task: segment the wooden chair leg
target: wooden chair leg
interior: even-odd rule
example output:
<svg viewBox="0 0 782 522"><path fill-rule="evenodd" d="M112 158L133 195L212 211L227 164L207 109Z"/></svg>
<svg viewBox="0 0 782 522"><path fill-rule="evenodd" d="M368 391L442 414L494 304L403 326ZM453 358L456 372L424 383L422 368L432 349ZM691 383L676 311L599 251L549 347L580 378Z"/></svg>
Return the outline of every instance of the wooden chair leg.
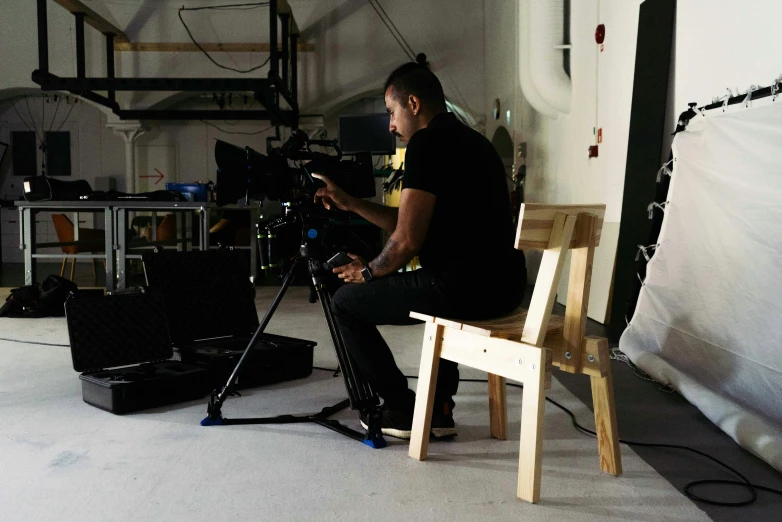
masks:
<svg viewBox="0 0 782 522"><path fill-rule="evenodd" d="M545 364L545 349L541 349L540 359L534 363L534 370L530 369L529 378L524 380L522 403L520 447L517 496L523 500L532 503L538 502L540 498L540 486L542 470L542 450L544 430L545 395L545 375L547 370Z"/></svg>
<svg viewBox="0 0 782 522"><path fill-rule="evenodd" d="M72 258L71 268L70 275L70 279L72 282L74 278L75 268L76 258Z"/></svg>
<svg viewBox="0 0 782 522"><path fill-rule="evenodd" d="M420 364L417 390L409 452L409 456L418 460L423 460L427 458L429 435L431 427L432 412L439 365L443 331L444 326L433 323L427 323L425 331Z"/></svg>
<svg viewBox="0 0 782 522"><path fill-rule="evenodd" d="M507 440L507 411L506 388L506 381L505 377L489 373L488 378L490 417L491 436L497 439Z"/></svg>
<svg viewBox="0 0 782 522"><path fill-rule="evenodd" d="M595 421L601 470L615 476L622 475L622 467L615 407L613 384L610 366L605 377L590 376L593 400Z"/></svg>
<svg viewBox="0 0 782 522"><path fill-rule="evenodd" d="M60 273L60 277L63 277L65 270L67 262L67 258L64 257L62 261L61 269Z"/></svg>

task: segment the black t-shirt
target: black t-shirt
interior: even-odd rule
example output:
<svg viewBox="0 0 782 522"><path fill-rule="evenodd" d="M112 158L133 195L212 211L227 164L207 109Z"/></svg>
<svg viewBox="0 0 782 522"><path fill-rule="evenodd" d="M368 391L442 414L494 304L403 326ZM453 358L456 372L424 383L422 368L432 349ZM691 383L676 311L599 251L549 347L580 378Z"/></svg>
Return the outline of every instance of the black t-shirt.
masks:
<svg viewBox="0 0 782 522"><path fill-rule="evenodd" d="M527 279L523 253L513 247L515 236L505 168L501 159L491 143L481 134L458 121L453 113L441 113L434 117L427 127L416 132L409 141L405 158L403 188L421 189L438 197L425 242L419 253L420 266L446 279L475 289L487 281L495 290L505 284L516 287Z"/></svg>

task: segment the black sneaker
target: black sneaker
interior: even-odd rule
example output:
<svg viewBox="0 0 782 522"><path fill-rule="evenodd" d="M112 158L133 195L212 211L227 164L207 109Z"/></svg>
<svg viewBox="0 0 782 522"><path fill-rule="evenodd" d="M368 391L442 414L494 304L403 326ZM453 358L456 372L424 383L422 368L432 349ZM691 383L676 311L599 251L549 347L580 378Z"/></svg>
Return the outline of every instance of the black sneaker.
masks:
<svg viewBox="0 0 782 522"><path fill-rule="evenodd" d="M413 415L412 411L395 410L382 406L380 414L381 431L383 435L409 440L411 437ZM361 424L364 429L368 429L367 418L363 413L360 417Z"/></svg>
<svg viewBox="0 0 782 522"><path fill-rule="evenodd" d="M413 416L413 412L409 411L404 411L392 410L384 406L381 410L381 431L383 435L406 440L411 438ZM438 439L452 437L457 434L450 407L447 403L441 408L435 408L433 414L430 434L433 438ZM361 424L364 429L368 429L366 417L364 415L360 415Z"/></svg>
<svg viewBox="0 0 782 522"><path fill-rule="evenodd" d="M446 402L439 409L436 405L432 415L431 432L431 436L436 439L447 438L452 437L457 435L455 424L453 419L452 408L450 404Z"/></svg>

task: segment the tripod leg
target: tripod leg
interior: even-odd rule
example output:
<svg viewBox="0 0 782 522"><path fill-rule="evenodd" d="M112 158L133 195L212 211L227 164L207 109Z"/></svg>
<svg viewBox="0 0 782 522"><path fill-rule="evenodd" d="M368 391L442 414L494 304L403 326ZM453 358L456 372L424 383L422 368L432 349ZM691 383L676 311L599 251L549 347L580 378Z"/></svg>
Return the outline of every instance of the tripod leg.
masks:
<svg viewBox="0 0 782 522"><path fill-rule="evenodd" d="M342 372L352 409L357 410L366 418L367 430L362 443L374 448L382 448L387 445L381 433L380 419L379 398L354 367L353 362L346 348L332 311L330 296L322 284L316 281L315 287L321 302ZM317 278L313 273L313 279ZM311 273L313 267L310 265Z"/></svg>
<svg viewBox="0 0 782 522"><path fill-rule="evenodd" d="M225 385L220 391L213 390L208 407L208 416L200 423L203 425L220 424L221 418L221 406L225 401L244 361L249 352L255 345L258 338L262 334L280 303L283 297L293 280L295 271L300 261L300 258L296 258L288 272L281 287L251 339Z"/></svg>
<svg viewBox="0 0 782 522"><path fill-rule="evenodd" d="M369 383L362 379L354 366L353 360L348 352L343 339L336 322L331 305L331 296L324 290L321 300L324 304L323 306L327 321L329 323L335 348L342 357L340 361L340 367L347 382L349 381L356 391L356 402L351 404L351 408L360 410L363 404L367 403L372 407L379 404L379 399L370 388Z"/></svg>

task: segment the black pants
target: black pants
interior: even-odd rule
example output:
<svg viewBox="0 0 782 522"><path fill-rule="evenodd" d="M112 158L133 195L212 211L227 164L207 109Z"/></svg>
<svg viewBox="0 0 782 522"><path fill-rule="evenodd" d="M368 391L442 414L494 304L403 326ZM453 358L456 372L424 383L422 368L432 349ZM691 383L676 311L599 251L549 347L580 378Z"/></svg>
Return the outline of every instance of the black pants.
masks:
<svg viewBox="0 0 782 522"><path fill-rule="evenodd" d="M521 303L526 282L526 274L521 282L516 277L510 286L505 282L492 282L488 288L482 288L478 285L452 284L422 269L412 272L398 273L363 284L348 284L336 291L332 300L333 311L346 345L363 378L367 380L389 408L400 410L413 408L415 395L408 387L407 380L396 364L390 349L377 329L376 325L413 325L422 322L408 317L411 311L435 316L466 320L479 320L500 316L511 311ZM453 407L452 397L457 391L459 379L457 364L451 361L440 360L434 404L450 403Z"/></svg>

